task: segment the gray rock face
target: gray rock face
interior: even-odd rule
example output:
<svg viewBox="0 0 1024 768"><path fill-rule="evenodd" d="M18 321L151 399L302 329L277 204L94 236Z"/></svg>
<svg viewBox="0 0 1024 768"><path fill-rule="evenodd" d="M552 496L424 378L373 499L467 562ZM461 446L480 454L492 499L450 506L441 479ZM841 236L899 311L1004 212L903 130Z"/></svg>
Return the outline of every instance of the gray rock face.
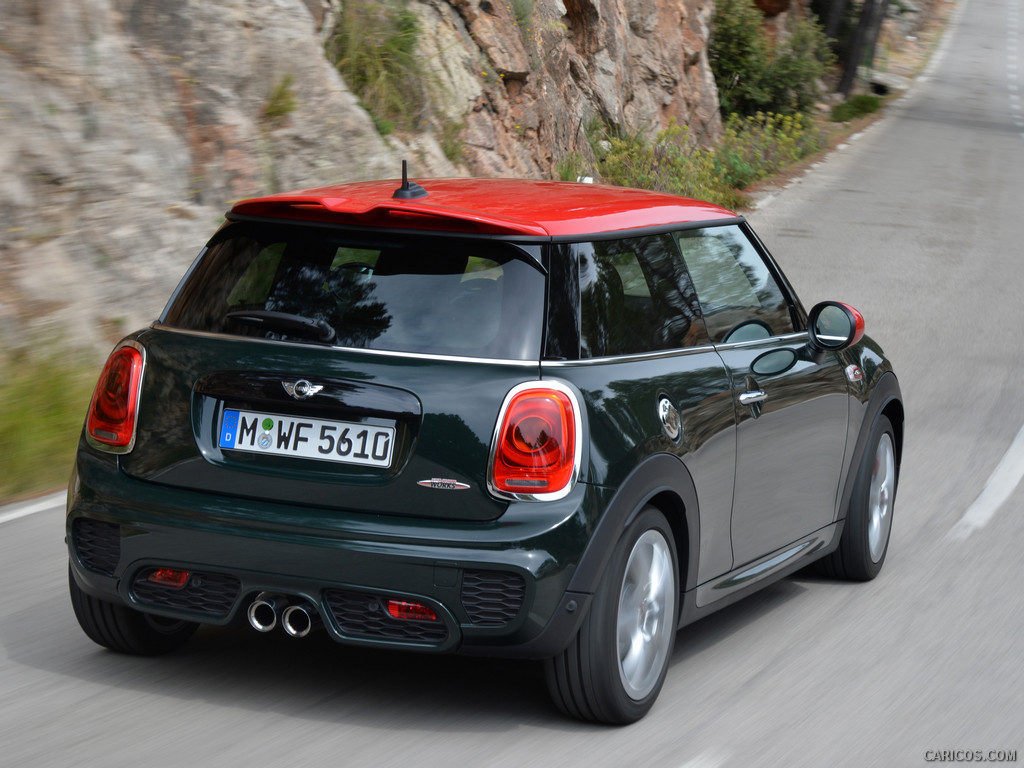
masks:
<svg viewBox="0 0 1024 768"><path fill-rule="evenodd" d="M717 95L705 52L710 5L694 0L535 0L517 20L511 3L486 0L408 0L420 20L422 65L442 84L428 124L419 135L383 138L323 52L322 41L334 18L331 0L0 0L0 232L0 345L10 349L42 340L61 339L92 354L103 354L121 334L151 321L232 200L267 192L376 177L397 177L401 157L410 159L414 175L548 176L569 153L587 154L584 125L595 116L629 130L657 131L672 119L717 136ZM292 110L273 110L275 87L294 101ZM442 151L440 136L447 138L449 159Z"/></svg>
<svg viewBox="0 0 1024 768"><path fill-rule="evenodd" d="M585 128L590 119L598 118L627 131L657 132L673 119L712 139L720 133L716 87L707 61L706 46L711 5L691 0L551 0L533 3L528 18L516 18L512 3L487 0L421 1L425 29L446 30L442 39L458 43L445 48L440 39L433 44L438 51L458 51L462 61L454 67L450 57L436 70L439 74L460 70L462 87L451 89L452 113L464 115L464 156L473 174L492 176L551 176L556 165L572 153L587 154ZM476 62L477 71L466 79L467 62Z"/></svg>

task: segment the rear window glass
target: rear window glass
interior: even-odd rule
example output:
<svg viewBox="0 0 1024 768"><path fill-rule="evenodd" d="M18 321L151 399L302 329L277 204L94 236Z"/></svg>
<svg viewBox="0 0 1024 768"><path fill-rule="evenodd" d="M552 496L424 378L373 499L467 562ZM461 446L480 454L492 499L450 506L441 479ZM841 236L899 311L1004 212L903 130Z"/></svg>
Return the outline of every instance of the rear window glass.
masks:
<svg viewBox="0 0 1024 768"><path fill-rule="evenodd" d="M371 349L523 360L538 359L542 329L544 276L515 245L501 241L419 236L364 237L342 230L314 226L272 225L237 222L219 232L164 314L164 324L189 330Z"/></svg>

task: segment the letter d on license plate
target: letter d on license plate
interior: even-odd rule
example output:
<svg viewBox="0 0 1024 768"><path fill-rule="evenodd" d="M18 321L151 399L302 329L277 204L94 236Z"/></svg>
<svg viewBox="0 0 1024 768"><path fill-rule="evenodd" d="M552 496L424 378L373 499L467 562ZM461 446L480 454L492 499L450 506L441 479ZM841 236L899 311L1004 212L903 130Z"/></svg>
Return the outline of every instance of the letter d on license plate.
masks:
<svg viewBox="0 0 1024 768"><path fill-rule="evenodd" d="M265 413L231 410L224 410L218 445L224 449L388 468L391 464L395 433L394 426L296 417Z"/></svg>

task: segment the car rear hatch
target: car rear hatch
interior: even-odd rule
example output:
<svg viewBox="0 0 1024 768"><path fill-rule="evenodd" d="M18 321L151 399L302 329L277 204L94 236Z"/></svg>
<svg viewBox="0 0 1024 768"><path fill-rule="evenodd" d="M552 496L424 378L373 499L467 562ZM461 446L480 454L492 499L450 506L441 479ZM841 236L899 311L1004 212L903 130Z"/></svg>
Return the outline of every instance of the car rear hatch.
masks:
<svg viewBox="0 0 1024 768"><path fill-rule="evenodd" d="M123 470L133 477L177 487L289 504L367 513L468 520L489 520L500 516L506 505L485 492L489 445L504 394L517 383L536 378L536 366L378 356L360 352L271 344L154 330L140 336L146 356L135 449L121 459ZM297 386L310 394L298 398L288 392ZM254 371L255 360L266 366Z"/></svg>
<svg viewBox="0 0 1024 768"><path fill-rule="evenodd" d="M170 486L307 507L361 513L479 521L496 519L507 505L486 492L489 446L504 395L518 383L538 379L544 274L524 251L507 243L474 239L367 237L320 227L258 223L230 224L214 240L181 285L158 324L138 337L145 359L135 448L120 459L124 471L133 477Z"/></svg>

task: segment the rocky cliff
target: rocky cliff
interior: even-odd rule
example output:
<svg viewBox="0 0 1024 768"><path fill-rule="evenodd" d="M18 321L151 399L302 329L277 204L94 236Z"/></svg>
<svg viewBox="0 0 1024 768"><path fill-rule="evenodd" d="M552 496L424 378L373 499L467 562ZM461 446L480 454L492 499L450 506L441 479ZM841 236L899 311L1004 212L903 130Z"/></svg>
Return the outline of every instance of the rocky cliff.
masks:
<svg viewBox="0 0 1024 768"><path fill-rule="evenodd" d="M397 174L401 158L409 158L415 176L459 175L548 177L569 154L589 152L583 130L596 117L628 131L655 131L674 118L711 138L718 132L717 95L705 52L711 0L538 0L515 7L505 0L407 0L420 25L419 58L440 88L423 123L414 134L382 136L322 51L335 19L334 0L0 0L0 343L6 350L58 338L97 355L124 332L151 321L232 200L270 191ZM288 96L288 109L272 109L281 92Z"/></svg>

